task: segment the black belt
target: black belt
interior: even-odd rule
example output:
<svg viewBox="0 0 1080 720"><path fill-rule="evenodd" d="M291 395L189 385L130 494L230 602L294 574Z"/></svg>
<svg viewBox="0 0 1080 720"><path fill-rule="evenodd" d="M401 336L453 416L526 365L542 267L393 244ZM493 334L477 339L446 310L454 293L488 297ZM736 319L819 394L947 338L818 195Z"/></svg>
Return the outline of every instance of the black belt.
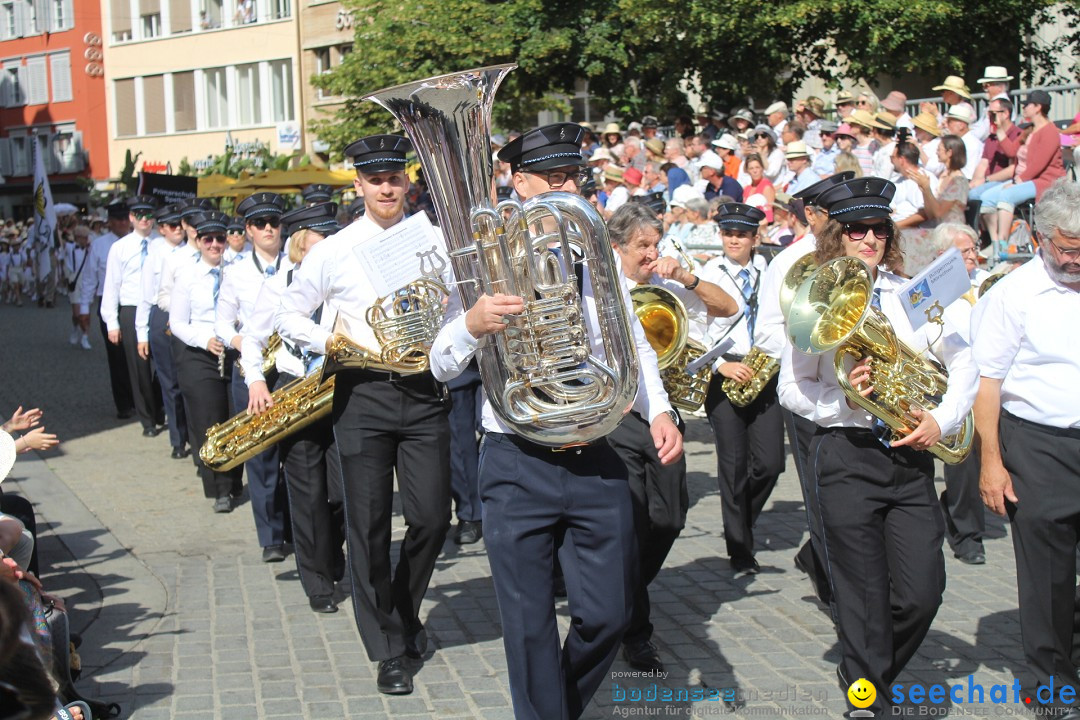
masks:
<svg viewBox="0 0 1080 720"><path fill-rule="evenodd" d="M589 442L575 443L557 447L544 445L534 442L513 433L502 433L492 432L487 434L502 436L525 453L536 455L542 452L559 453L574 451L578 452L608 445L605 436Z"/></svg>
<svg viewBox="0 0 1080 720"><path fill-rule="evenodd" d="M339 370L337 374L346 374L351 378L360 381L386 381L398 383L405 383L424 378L425 376L432 377L429 372L424 372L405 374L392 371L387 371L366 368L362 369L345 369Z"/></svg>
<svg viewBox="0 0 1080 720"><path fill-rule="evenodd" d="M1062 428L1046 425L1021 418L1013 414L1006 410L1002 409L1002 414L1003 418L1007 419L1021 426L1025 426L1042 433L1060 437L1065 437L1080 440L1080 428Z"/></svg>

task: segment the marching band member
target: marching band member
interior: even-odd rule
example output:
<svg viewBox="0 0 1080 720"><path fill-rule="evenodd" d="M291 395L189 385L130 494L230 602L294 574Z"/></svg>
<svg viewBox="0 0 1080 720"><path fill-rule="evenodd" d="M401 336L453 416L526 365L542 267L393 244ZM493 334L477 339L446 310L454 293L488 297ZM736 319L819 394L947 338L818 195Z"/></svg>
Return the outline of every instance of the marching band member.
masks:
<svg viewBox="0 0 1080 720"><path fill-rule="evenodd" d="M723 335L733 340L733 346L715 366L716 371L711 380L705 406L715 439L726 549L735 574L755 574L761 569L754 556L753 526L768 500L784 465L783 421L776 395L776 378L771 379L754 400L744 407L732 404L722 387L725 378L747 383L756 372L742 361L754 345L761 271L753 263L754 240L764 213L756 208L740 203L727 203L719 206L717 219L724 248L723 255L709 262L703 271L728 293L744 298L742 312L714 320L711 336Z"/></svg>
<svg viewBox="0 0 1080 720"><path fill-rule="evenodd" d="M251 250L223 268L219 297L216 308L216 334L226 343L226 351L234 361L240 353L246 324L252 313L260 290L265 281L281 272L287 272L290 265L282 253L281 218L285 204L284 198L274 193L264 192L249 196L237 206L237 213L244 218L246 234L251 238ZM275 444L244 463L254 519L263 562L282 562L285 558L285 520L287 512L287 492L280 480L278 449ZM240 374L240 365L233 361L230 388L233 409L237 414L249 406L248 388ZM275 378L271 376L268 383L273 386Z"/></svg>
<svg viewBox="0 0 1080 720"><path fill-rule="evenodd" d="M996 514L1010 516L1016 562L1020 626L1027 669L1022 678L1023 696L1031 696L1039 685L1051 686L1052 707L1036 708L1056 717L1075 720L1080 714L1074 706L1077 692L1074 596L1076 585L1076 550L1080 529L1080 408L1076 401L1076 388L1080 386L1080 344L1072 324L1080 312L1080 186L1063 178L1047 189L1035 208L1035 223L1040 242L1038 255L999 281L975 306L972 327L974 354L981 376L974 414L981 441L980 489L983 501ZM1047 700L1044 692L1031 699L1033 709Z"/></svg>
<svg viewBox="0 0 1080 720"><path fill-rule="evenodd" d="M100 310L109 253L113 244L120 238L128 235L132 228L128 206L122 201L111 203L107 208L107 223L108 231L93 240L90 247L90 257L84 269L84 278L79 302L80 322L88 325L91 306L96 297L99 310ZM122 347L109 341L109 330L99 311L96 313L102 338L105 346L112 394L118 419L128 419L135 414L132 384L127 361Z"/></svg>
<svg viewBox="0 0 1080 720"><path fill-rule="evenodd" d="M223 268L243 258L251 249L251 244L244 230L246 226L246 220L241 224L242 216L231 217L226 227L226 237L228 245L222 258Z"/></svg>
<svg viewBox="0 0 1080 720"><path fill-rule="evenodd" d="M231 358L226 357L225 372L219 367L220 357L226 348L215 332L215 309L220 291L222 258L226 244L225 233L228 216L220 211L209 210L189 216L188 221L196 230L196 243L200 253L200 260L193 265L185 265L175 278L170 305L169 324L173 337L173 356L176 362L179 384L185 399L188 422L188 435L193 441L193 449L205 439L208 428L229 419L228 379L231 374ZM242 466L223 472L214 471L202 463L197 451L192 454L200 471L205 497L214 499L214 513L227 513L232 511L231 496L239 496L242 490Z"/></svg>
<svg viewBox="0 0 1080 720"><path fill-rule="evenodd" d="M853 178L855 173L848 171L830 177L798 193L796 198L802 201L810 231L801 239L794 242L775 256L768 266L761 280L758 295L759 302L755 328L755 342L770 357L780 359L784 348L788 343L784 317L780 304L780 294L784 278L792 267L801 259L814 252L816 245L815 235L824 228L828 220L827 208L821 206L818 200L824 190ZM826 604L830 601L831 595L823 561L818 557L816 549L822 543L812 541L817 525L809 520L816 516L816 498L811 491L810 475L806 468L806 458L810 443L816 430L815 422L783 408L782 413L798 476L806 510L811 538L806 541L796 554L795 566L808 575L819 599Z"/></svg>
<svg viewBox="0 0 1080 720"><path fill-rule="evenodd" d="M518 719L578 718L608 671L629 619L634 569L633 515L626 468L605 439L564 451L533 443L511 432L495 415L486 399L482 413L485 434L480 473L485 540L500 612L514 712ZM551 190L575 192L586 178L581 151L582 127L560 122L525 133L501 149L497 158L511 165L513 186L522 201ZM451 298L444 325L431 349L432 369L438 379L447 380L463 371L487 336L507 328L503 316L524 311L523 298L499 294L483 296L465 313L456 292ZM627 290L623 289L622 301L632 321L640 365L638 394L633 408L650 423L651 437L662 464L676 463L682 455L682 438L663 390L654 353L634 315ZM575 618L561 652L555 613L554 566L556 551L564 572L567 593ZM596 304L588 272L583 272L582 308L593 344L600 338Z"/></svg>
<svg viewBox="0 0 1080 720"><path fill-rule="evenodd" d="M161 238L151 244L148 257L143 265L141 283L142 295L136 311L136 332L139 339L139 352L141 357L151 357L161 388L173 459L184 459L190 452L188 446L187 421L184 402L179 385L169 332L169 315L157 303L163 273L168 259L176 255L191 257L191 250L187 245L187 238L180 219L181 204L169 204L156 211L155 217Z"/></svg>
<svg viewBox="0 0 1080 720"><path fill-rule="evenodd" d="M902 439L888 442L885 424L848 399L839 385L834 368L835 349L811 356L784 347L778 392L782 405L819 425L808 454L817 502L818 552L825 562L833 596L834 616L842 652L837 677L845 690L854 679L865 678L877 688L888 689L921 644L939 607L945 585L944 561L941 550L945 528L935 498L933 456L924 451L961 426L974 400L977 372L962 330L950 309L945 309L943 327L930 322L914 330L903 309L904 298L897 292L905 280L887 269L901 263L898 234L891 221L889 204L896 186L881 178L859 178L830 187L817 200L829 212L829 220L816 236L815 260L820 264L837 257L854 257L865 261L874 282L871 304L882 311L900 340L917 352L925 348L949 369L948 388L935 410L912 410L920 424ZM862 358L848 372L849 380L864 398L871 395L869 358ZM879 692L871 708L877 717L890 714L889 693Z"/></svg>
<svg viewBox="0 0 1080 720"><path fill-rule="evenodd" d="M89 309L80 306L80 299L83 294L87 275L83 272L90 257L90 230L86 225L80 224L72 230L74 240L65 247L64 267L65 277L67 281L69 298L71 304L73 329L71 338L74 344L78 343L85 350L92 349L88 338L89 318ZM0 269L0 280L4 270Z"/></svg>
<svg viewBox="0 0 1080 720"><path fill-rule="evenodd" d="M671 548L684 526L689 505L685 457L666 465L662 463L647 422L637 412L631 411L608 437L608 441L627 467L633 511L633 521L639 556L639 574L633 589L633 607L630 624L623 639L623 655L632 668L644 671L663 671L657 647L651 642L653 627L650 621L648 586L659 572ZM657 285L673 293L685 306L688 316L688 337L703 343L709 316L736 315L741 307L734 297L716 285L690 273L674 257L659 257L658 245L664 229L656 210L643 203L631 202L619 207L608 221L608 230L613 248L629 283ZM680 419L677 423L681 432L684 428Z"/></svg>
<svg viewBox="0 0 1080 720"><path fill-rule="evenodd" d="M333 597L335 580L340 580L344 571L344 521L340 465L334 440L332 419L328 416L282 439L278 446L289 494L290 519L298 573L312 611L329 614L338 610ZM260 414L273 404L267 381L263 373L264 352L272 332L281 294L290 283L304 256L319 242L338 231L335 203L327 202L297 209L282 216L281 223L291 234L288 260L293 266L265 280L244 326L241 361L249 393L247 411L253 415ZM304 363L308 357L289 338L283 338L283 346L275 355L277 374L276 387L283 387L313 371L312 362ZM328 331L332 330L335 313L324 308L317 312L319 326Z"/></svg>
<svg viewBox="0 0 1080 720"><path fill-rule="evenodd" d="M141 195L131 198L128 204L133 231L114 243L109 250L101 303L99 312L107 327L109 343L123 346L125 359L129 372L136 411L143 426L143 437L154 437L162 431L165 420L160 387L153 373L149 359L140 355L135 324L136 310L142 295L142 269L149 252L150 243L157 238L154 219L157 202L152 195Z"/></svg>
<svg viewBox="0 0 1080 720"><path fill-rule="evenodd" d="M305 206L311 206L331 201L333 194L333 189L330 185L324 184L310 184L303 188L301 193L302 201Z"/></svg>
<svg viewBox="0 0 1080 720"><path fill-rule="evenodd" d="M408 694L413 689L411 658L421 658L427 650L427 637L418 613L450 522L448 406L443 386L428 372L405 375L371 369L348 369L336 374L334 398L334 430L343 478L348 540L347 545L356 621L369 658L378 662L377 688L385 694ZM334 335L311 318L319 307L329 301L339 312L359 323L378 298L355 251L358 243L378 235L402 221L409 182L405 172L405 156L411 145L405 137L379 134L361 139L345 149L357 169L356 190L365 197L366 214L347 228L312 248L283 295L276 323L280 333L301 345L301 350L329 351ZM395 469L406 527L396 568L391 563L391 519Z"/></svg>

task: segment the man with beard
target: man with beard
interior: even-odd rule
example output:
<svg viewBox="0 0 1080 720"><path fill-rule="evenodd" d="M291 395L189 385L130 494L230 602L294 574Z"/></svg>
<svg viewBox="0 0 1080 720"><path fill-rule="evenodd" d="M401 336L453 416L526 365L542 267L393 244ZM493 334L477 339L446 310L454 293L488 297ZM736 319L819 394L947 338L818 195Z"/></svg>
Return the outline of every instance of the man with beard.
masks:
<svg viewBox="0 0 1080 720"><path fill-rule="evenodd" d="M976 304L972 322L973 352L982 376L974 408L981 445L980 491L984 502L994 513L1010 516L1016 561L1020 623L1028 676L1021 680L1027 702L1053 705L1042 709L1061 718L1080 719L1075 703L1077 685L1074 658L1074 593L1076 586L1076 548L1080 533L1080 411L1075 390L1080 386L1080 345L1070 324L1080 311L1080 186L1063 179L1051 186L1036 205L1035 220L1040 254L999 282ZM1049 698L1035 689L1041 685L1061 689Z"/></svg>
<svg viewBox="0 0 1080 720"><path fill-rule="evenodd" d="M356 621L369 658L378 662L377 688L388 695L412 693L414 667L408 660L423 658L428 640L419 616L420 607L450 523L450 436L447 393L428 371L404 375L370 367L337 372L333 403L334 432L340 458L346 514L348 556ZM364 197L367 213L346 228L314 246L305 257L282 296L276 323L280 334L297 343L300 350L329 354L335 334L320 325L316 313L325 302L336 309L354 338L365 347L377 343L363 318L379 297L366 275L357 246L404 221L404 202L410 186L404 167L410 141L397 135L373 135L357 141L345 149L357 171L355 191ZM397 567L392 569L391 536L395 469L405 524Z"/></svg>

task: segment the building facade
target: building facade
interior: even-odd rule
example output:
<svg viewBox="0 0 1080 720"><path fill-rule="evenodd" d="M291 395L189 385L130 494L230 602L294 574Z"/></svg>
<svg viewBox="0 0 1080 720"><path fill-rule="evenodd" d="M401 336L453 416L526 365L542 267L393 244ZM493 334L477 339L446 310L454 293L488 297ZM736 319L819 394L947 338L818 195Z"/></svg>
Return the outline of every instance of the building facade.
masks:
<svg viewBox="0 0 1080 720"><path fill-rule="evenodd" d="M306 4L300 19L300 62L303 79L303 103L306 109L305 114L308 121L331 117L344 104L344 98L316 88L309 79L314 76L326 73L341 64L345 56L352 51L354 38L353 15L339 0L299 0ZM325 154L332 149L312 136L304 148L307 153Z"/></svg>
<svg viewBox="0 0 1080 720"><path fill-rule="evenodd" d="M78 183L78 178L106 179L110 173L108 137L105 127L105 90L101 30L101 8L98 0L0 0L0 177L0 216L29 217L34 167L33 146L39 140L55 202L80 202L86 198L86 188Z"/></svg>
<svg viewBox="0 0 1080 720"><path fill-rule="evenodd" d="M300 88L306 84L300 71L298 24L293 0L101 0L107 23L104 39L110 162L114 169L123 167L127 153L138 158L134 169L171 167L175 170L184 158L197 168L229 149L242 154L264 147L275 153L288 153L305 148L305 120Z"/></svg>

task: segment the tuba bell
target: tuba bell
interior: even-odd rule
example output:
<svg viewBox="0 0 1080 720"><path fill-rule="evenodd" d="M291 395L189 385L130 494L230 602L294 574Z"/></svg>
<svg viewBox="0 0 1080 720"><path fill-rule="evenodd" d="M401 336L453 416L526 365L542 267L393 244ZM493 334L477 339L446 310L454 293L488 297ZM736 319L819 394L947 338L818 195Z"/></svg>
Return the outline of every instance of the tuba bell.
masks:
<svg viewBox="0 0 1080 720"><path fill-rule="evenodd" d="M676 295L665 288L654 285L638 285L630 289L631 299L648 341L656 352L662 380L671 404L682 409L692 412L700 408L705 400L711 373L708 367L702 368L692 376L686 372L687 365L706 352L704 345L688 337L688 314L683 303Z"/></svg>
<svg viewBox="0 0 1080 720"><path fill-rule="evenodd" d="M366 97L391 112L407 133L419 158L451 259L463 308L469 310L481 294L505 293L523 297L525 312L507 318L507 330L491 337L477 355L483 384L495 414L518 435L539 444L558 447L588 442L612 432L636 396L638 364L630 321L622 300L622 279L618 276L604 223L592 205L579 195L563 192L547 192L521 204L507 200L492 208L491 107L497 87L514 65L508 64L443 75L378 91ZM601 337L588 337L572 249L587 262ZM592 355L590 340L602 344L602 355Z"/></svg>
<svg viewBox="0 0 1080 720"><path fill-rule="evenodd" d="M911 414L914 409L930 410L936 407L947 390L948 375L940 364L917 353L899 339L885 315L871 305L873 286L869 269L861 259L840 256L822 265L798 288L787 312L787 328L793 347L802 353L816 355L835 349L835 375L846 397L888 425L896 438L906 435L919 423ZM947 464L958 464L970 453L974 430L973 414L969 412L959 432L941 438L929 451ZM865 398L850 383L845 361L849 356L856 361L869 357L870 382L875 392Z"/></svg>

